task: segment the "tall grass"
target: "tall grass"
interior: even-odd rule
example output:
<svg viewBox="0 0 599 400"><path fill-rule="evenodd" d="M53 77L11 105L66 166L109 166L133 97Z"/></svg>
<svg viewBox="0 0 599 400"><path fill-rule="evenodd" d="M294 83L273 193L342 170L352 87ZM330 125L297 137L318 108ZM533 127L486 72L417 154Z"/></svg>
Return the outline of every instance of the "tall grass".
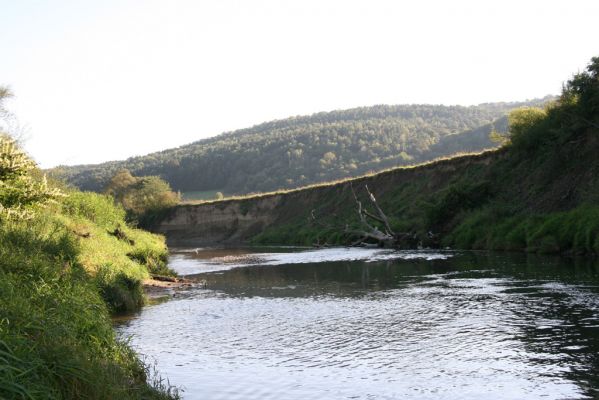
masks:
<svg viewBox="0 0 599 400"><path fill-rule="evenodd" d="M102 293L114 311L128 311L138 308L143 302L141 282L152 274L174 275L174 272L167 267L168 251L163 237L129 227L125 222L125 211L119 206L115 205L111 197L88 192L77 192L69 195L62 205L62 213L59 217L66 228L71 230L77 238L80 250L76 258L85 269L94 275Z"/></svg>
<svg viewBox="0 0 599 400"><path fill-rule="evenodd" d="M575 254L599 254L599 207L595 205L583 205L569 211L525 216L514 216L501 219L497 219L492 208L488 208L469 215L449 234L444 239L445 245L468 249L520 250L529 252L542 253L558 253L569 252Z"/></svg>
<svg viewBox="0 0 599 400"><path fill-rule="evenodd" d="M137 309L143 302L141 279L149 275L148 268L151 262L164 262L167 250L162 238L127 227L123 221L124 213L105 197L86 193L72 193L64 201L26 221L0 221L0 399L175 399L178 395L157 379L153 385L147 383L147 367L129 347L117 341L110 320L110 312ZM124 240L110 233L119 226L131 240ZM130 254L137 253L149 254L143 260Z"/></svg>

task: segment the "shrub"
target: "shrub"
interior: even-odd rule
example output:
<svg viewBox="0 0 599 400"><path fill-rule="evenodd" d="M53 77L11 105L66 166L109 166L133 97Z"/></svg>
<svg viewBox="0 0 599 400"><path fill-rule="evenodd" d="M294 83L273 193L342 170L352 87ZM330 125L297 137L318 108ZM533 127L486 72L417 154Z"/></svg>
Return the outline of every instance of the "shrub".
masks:
<svg viewBox="0 0 599 400"><path fill-rule="evenodd" d="M37 179L30 172L35 169L35 164L20 148L15 141L0 131L0 219L32 218L35 209L61 196L61 192L57 189L49 187L45 178Z"/></svg>
<svg viewBox="0 0 599 400"><path fill-rule="evenodd" d="M172 191L168 183L157 176L136 177L132 176L128 170L121 170L111 180L106 189L106 193L114 197L117 203L121 204L128 214L130 219L137 220L151 219L151 217L145 215L154 215L179 203L180 199L180 195Z"/></svg>
<svg viewBox="0 0 599 400"><path fill-rule="evenodd" d="M516 149L529 150L544 141L542 136L547 134L547 131L541 122L547 117L546 111L542 109L534 107L525 107L513 111L508 115L509 127L509 138Z"/></svg>

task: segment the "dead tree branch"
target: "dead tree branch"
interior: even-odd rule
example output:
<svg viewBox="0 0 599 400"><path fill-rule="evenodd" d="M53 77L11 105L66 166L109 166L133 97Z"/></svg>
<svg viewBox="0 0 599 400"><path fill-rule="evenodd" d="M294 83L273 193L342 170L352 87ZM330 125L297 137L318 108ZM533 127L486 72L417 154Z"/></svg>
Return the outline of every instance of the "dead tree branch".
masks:
<svg viewBox="0 0 599 400"><path fill-rule="evenodd" d="M373 212L367 210L355 191L352 183L349 184L354 199L359 220L359 227L351 227L347 222L344 227L340 224L337 226L321 222L315 214L315 210L311 210L309 219L313 224L326 229L331 229L344 232L350 238L358 238L352 242L352 246L362 244L375 242L380 246L397 247L401 243L412 243L416 238L413 233L395 233L391 227L389 220L387 216L379 205L374 195L365 184L365 189L369 199L375 211ZM321 246L319 238L315 245L319 247Z"/></svg>
<svg viewBox="0 0 599 400"><path fill-rule="evenodd" d="M374 206L377 211L379 218L380 216L379 222L381 219L385 226L386 232L389 236L394 236L394 233L390 226L387 216L385 215L383 211L379 206L374 195L371 193L367 185L364 186L366 190L369 195L370 199Z"/></svg>
<svg viewBox="0 0 599 400"><path fill-rule="evenodd" d="M385 244L393 242L394 238L394 234L390 227L386 216L382 211L376 202L376 200L366 185L366 189L372 202L377 210L378 216L376 216L369 212L364 208L355 191L352 184L350 182L350 186L353 196L358 208L357 210L360 221L365 230L353 230L348 232L362 237L361 241L368 239L373 239L384 245ZM368 222L367 217L379 222L385 225L385 232L383 232Z"/></svg>

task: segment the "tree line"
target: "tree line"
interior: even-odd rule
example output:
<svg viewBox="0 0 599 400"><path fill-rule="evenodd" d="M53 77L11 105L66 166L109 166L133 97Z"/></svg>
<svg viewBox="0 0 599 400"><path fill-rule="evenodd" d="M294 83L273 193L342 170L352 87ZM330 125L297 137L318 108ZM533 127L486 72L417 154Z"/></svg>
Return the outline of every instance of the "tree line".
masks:
<svg viewBox="0 0 599 400"><path fill-rule="evenodd" d="M489 138L490 132L507 130L506 113L518 107L540 105L549 99L545 98L519 103L488 103L470 107L431 105L381 105L313 114L309 116L297 116L269 122L202 140L180 147L120 161L114 161L96 165L60 166L49 172L84 190L103 191L117 172L125 168L136 176L158 176L165 180L177 191L220 191L227 195L269 191L290 188L355 176L392 167L412 164L465 151L478 151L498 145Z"/></svg>

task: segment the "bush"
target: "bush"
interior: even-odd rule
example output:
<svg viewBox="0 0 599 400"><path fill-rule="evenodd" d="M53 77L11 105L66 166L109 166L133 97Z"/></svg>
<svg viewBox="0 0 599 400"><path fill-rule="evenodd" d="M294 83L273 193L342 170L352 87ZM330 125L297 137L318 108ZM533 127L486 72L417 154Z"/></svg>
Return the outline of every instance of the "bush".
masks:
<svg viewBox="0 0 599 400"><path fill-rule="evenodd" d="M13 139L0 131L0 219L13 219L32 218L36 209L61 196L61 192L57 189L49 187L44 176L39 179L30 173L36 168L35 164L22 150Z"/></svg>
<svg viewBox="0 0 599 400"><path fill-rule="evenodd" d="M517 146L528 146L530 142L534 143L535 140L531 140L530 136L535 136L530 132L537 130L541 121L547 117L546 111L542 109L534 107L525 107L514 110L508 115L510 140Z"/></svg>
<svg viewBox="0 0 599 400"><path fill-rule="evenodd" d="M180 199L180 195L172 191L168 183L157 176L136 177L132 176L128 170L121 170L112 178L106 189L106 193L112 196L127 211L128 215L131 220L151 220L152 216L179 203Z"/></svg>

